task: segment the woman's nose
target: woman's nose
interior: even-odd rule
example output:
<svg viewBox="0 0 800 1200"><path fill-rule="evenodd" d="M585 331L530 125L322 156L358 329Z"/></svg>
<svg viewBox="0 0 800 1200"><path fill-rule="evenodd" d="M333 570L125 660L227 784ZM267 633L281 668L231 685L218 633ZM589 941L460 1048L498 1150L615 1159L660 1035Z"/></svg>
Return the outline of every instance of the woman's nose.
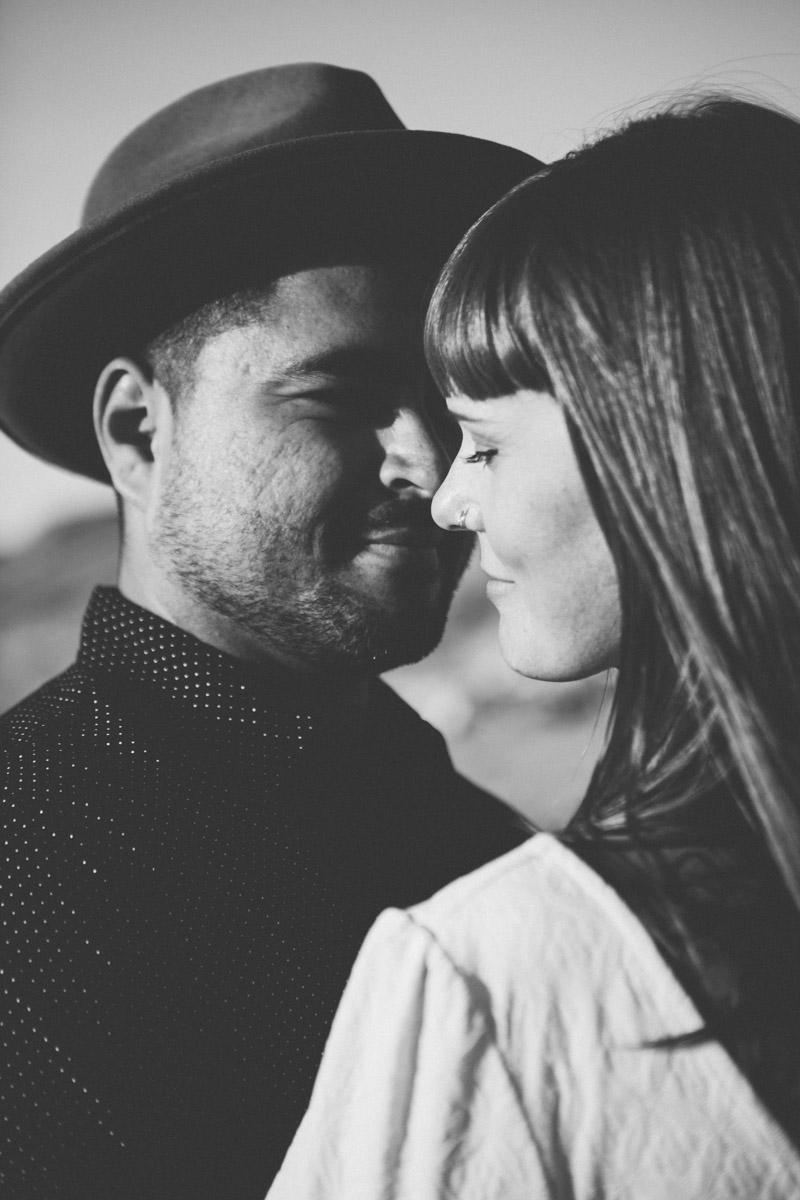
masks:
<svg viewBox="0 0 800 1200"><path fill-rule="evenodd" d="M434 521L441 527L447 530L475 531L477 513L475 504L466 496L464 487L460 485L460 473L457 459L451 466L443 482L433 497L431 510Z"/></svg>

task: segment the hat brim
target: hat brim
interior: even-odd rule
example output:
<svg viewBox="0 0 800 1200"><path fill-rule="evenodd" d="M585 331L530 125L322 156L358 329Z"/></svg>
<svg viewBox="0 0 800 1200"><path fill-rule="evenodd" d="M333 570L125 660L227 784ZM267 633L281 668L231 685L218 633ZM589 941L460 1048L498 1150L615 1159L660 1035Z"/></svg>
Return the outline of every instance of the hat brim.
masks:
<svg viewBox="0 0 800 1200"><path fill-rule="evenodd" d="M91 400L99 373L115 355L131 353L187 313L241 284L249 275L266 279L299 264L311 266L324 253L326 227L333 245L346 209L362 225L398 242L397 253L415 253L432 279L458 240L483 211L515 184L542 166L521 151L466 136L411 129L325 135L258 148L210 164L156 189L84 227L45 254L0 293L0 427L21 446L46 461L108 483L108 477L92 428Z"/></svg>

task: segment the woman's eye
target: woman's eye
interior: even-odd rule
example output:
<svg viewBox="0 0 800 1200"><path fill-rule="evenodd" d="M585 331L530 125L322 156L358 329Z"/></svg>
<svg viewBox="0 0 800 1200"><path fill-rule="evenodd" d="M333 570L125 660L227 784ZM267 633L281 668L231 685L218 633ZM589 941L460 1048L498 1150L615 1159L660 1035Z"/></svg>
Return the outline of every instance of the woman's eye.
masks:
<svg viewBox="0 0 800 1200"><path fill-rule="evenodd" d="M486 450L478 450L467 456L462 456L464 462L472 464L475 463L487 463L493 459L497 453L497 449L488 449Z"/></svg>

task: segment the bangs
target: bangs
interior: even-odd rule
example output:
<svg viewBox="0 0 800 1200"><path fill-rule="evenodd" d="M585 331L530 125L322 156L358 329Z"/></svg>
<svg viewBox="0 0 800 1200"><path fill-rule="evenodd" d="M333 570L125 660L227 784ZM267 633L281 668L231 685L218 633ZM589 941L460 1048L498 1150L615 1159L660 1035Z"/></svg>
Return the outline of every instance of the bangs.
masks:
<svg viewBox="0 0 800 1200"><path fill-rule="evenodd" d="M425 353L434 381L444 396L458 394L476 400L494 398L525 389L554 392L539 348L531 302L535 251L524 221L517 219L524 211L522 201L532 180L528 180L512 191L478 221L465 236L444 267L431 300L425 326Z"/></svg>

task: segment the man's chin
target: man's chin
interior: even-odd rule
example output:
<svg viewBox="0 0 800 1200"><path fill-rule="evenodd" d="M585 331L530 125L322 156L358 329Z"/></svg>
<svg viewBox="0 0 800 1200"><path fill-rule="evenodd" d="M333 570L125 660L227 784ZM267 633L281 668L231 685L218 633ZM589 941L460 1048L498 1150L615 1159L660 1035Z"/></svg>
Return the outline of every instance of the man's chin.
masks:
<svg viewBox="0 0 800 1200"><path fill-rule="evenodd" d="M403 643L395 643L390 646L386 646L372 656L370 660L370 673L381 674L399 667L410 665L418 662L424 659L434 651L440 642L444 631L443 627L423 639L418 636L414 636Z"/></svg>
<svg viewBox="0 0 800 1200"><path fill-rule="evenodd" d="M335 647L329 644L328 649L342 671L348 669L375 674L420 661L429 655L441 641L446 621L446 606L440 604L435 607L418 605L415 611L391 609L387 611L362 613L362 620L341 631L342 635Z"/></svg>
<svg viewBox="0 0 800 1200"><path fill-rule="evenodd" d="M420 661L429 655L440 643L455 590L469 557L459 544L457 558L451 550L444 563L436 552L392 559L393 570L379 570L381 550L371 561L359 563L357 579L351 578L344 590L350 596L350 602L342 607L349 610L348 632L340 646L343 657L376 674Z"/></svg>

